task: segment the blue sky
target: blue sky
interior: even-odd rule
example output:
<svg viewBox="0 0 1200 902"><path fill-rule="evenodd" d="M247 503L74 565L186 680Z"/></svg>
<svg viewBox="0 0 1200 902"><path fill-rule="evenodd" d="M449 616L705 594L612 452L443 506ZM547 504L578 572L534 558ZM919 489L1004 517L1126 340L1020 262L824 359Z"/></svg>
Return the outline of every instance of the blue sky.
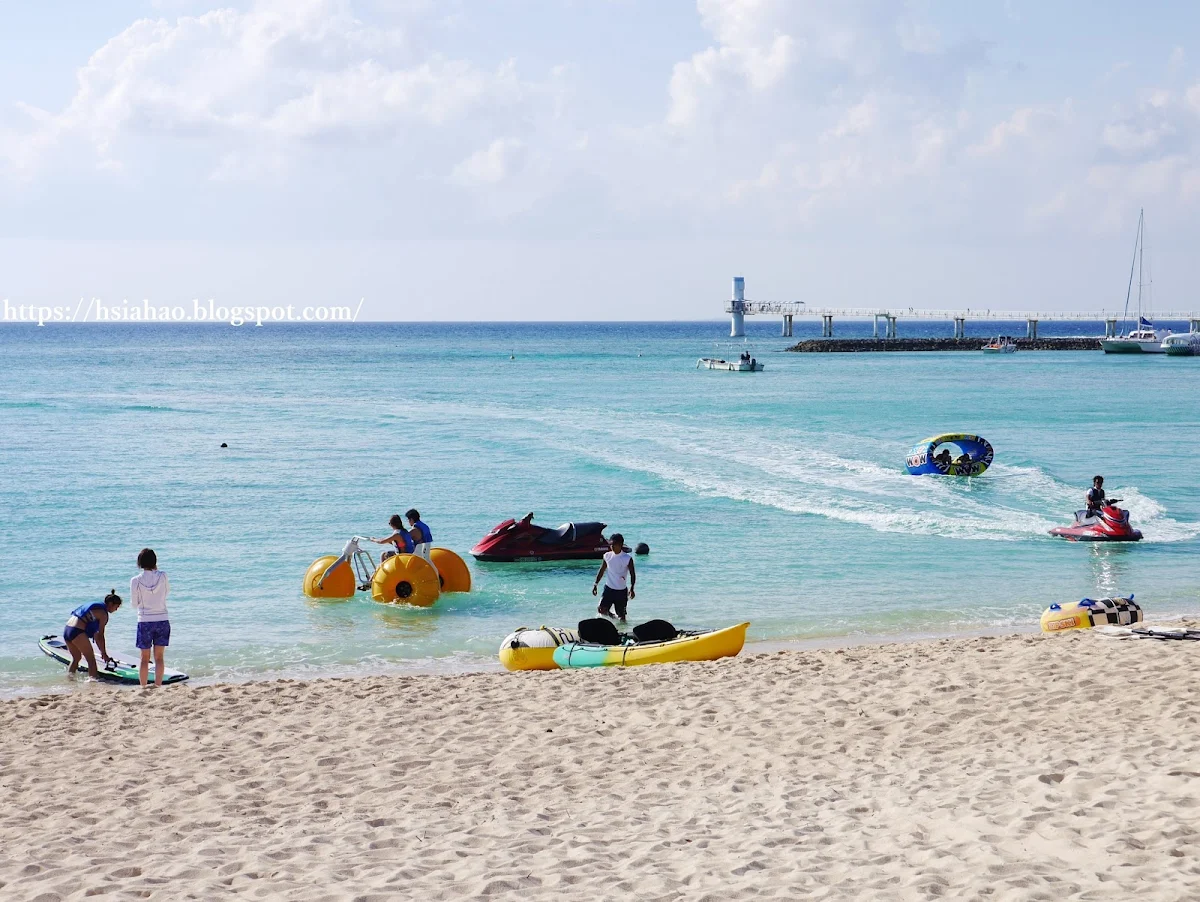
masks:
<svg viewBox="0 0 1200 902"><path fill-rule="evenodd" d="M1200 7L1191 4L890 2L886 0L267 0L222 6L191 1L46 3L0 2L0 298L39 303L69 302L81 295L174 302L200 296L232 303L366 301L364 315L378 319L716 318L733 274L745 274L752 297L842 305L1087 309L1120 305L1139 207L1145 206L1158 309L1197 309L1200 167Z"/></svg>

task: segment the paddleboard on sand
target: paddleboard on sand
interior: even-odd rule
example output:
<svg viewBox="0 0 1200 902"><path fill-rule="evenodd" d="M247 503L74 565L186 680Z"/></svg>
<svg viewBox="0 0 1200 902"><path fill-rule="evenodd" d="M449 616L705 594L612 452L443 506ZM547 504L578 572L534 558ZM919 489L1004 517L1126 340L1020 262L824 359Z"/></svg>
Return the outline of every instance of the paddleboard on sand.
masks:
<svg viewBox="0 0 1200 902"><path fill-rule="evenodd" d="M98 677L106 681L129 684L139 684L138 664L117 661L112 665L106 665L97 655ZM44 636L39 643L39 647L46 655L63 664L69 666L71 659L71 653L59 636ZM166 667L162 683L167 684L179 682L189 679L187 674ZM153 683L155 671L152 660L149 669L149 681ZM86 676L87 670L86 660L81 659L79 669Z"/></svg>

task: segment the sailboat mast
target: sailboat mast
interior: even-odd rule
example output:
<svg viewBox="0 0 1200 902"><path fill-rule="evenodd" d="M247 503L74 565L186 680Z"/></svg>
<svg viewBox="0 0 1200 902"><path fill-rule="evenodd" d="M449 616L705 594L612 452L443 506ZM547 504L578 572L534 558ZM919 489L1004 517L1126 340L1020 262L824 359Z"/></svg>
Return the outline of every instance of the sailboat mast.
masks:
<svg viewBox="0 0 1200 902"><path fill-rule="evenodd" d="M1140 211L1139 220L1139 233L1140 237L1138 269L1139 283L1138 308L1139 321L1138 328L1140 329L1143 315L1142 310L1143 274L1144 246L1144 208Z"/></svg>
<svg viewBox="0 0 1200 902"><path fill-rule="evenodd" d="M1140 212L1139 219L1139 223L1135 239L1135 247L1133 256L1131 260L1131 270L1129 280L1125 305L1122 317L1122 331L1127 332L1127 320L1128 308L1131 297L1132 282L1134 271L1137 265L1138 255L1138 250L1141 242L1141 238L1143 221L1143 216Z"/></svg>

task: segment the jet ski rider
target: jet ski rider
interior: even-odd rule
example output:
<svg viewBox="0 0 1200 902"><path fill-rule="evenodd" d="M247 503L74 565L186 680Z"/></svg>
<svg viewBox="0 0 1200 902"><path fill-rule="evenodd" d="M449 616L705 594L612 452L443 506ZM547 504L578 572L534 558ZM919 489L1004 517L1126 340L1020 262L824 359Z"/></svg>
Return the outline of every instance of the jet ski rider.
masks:
<svg viewBox="0 0 1200 902"><path fill-rule="evenodd" d="M1086 498L1087 516L1093 516L1098 514L1101 508L1105 505L1106 501L1105 492L1103 488L1104 479L1103 476L1098 475L1093 478L1093 484L1086 494Z"/></svg>

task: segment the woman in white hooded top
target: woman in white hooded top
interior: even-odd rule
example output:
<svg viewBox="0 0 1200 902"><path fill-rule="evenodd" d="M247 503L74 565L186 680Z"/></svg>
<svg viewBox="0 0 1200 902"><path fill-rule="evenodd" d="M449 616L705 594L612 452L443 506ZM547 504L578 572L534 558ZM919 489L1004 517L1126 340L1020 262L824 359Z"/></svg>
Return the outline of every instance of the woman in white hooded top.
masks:
<svg viewBox="0 0 1200 902"><path fill-rule="evenodd" d="M164 667L164 648L169 645L170 627L166 603L169 589L169 581L166 573L157 569L157 560L155 551L144 547L137 557L137 564L142 570L131 579L130 591L132 604L136 611L138 620L136 642L140 655L139 679L142 687L147 687L150 656L153 649L155 670L155 686L162 686Z"/></svg>

